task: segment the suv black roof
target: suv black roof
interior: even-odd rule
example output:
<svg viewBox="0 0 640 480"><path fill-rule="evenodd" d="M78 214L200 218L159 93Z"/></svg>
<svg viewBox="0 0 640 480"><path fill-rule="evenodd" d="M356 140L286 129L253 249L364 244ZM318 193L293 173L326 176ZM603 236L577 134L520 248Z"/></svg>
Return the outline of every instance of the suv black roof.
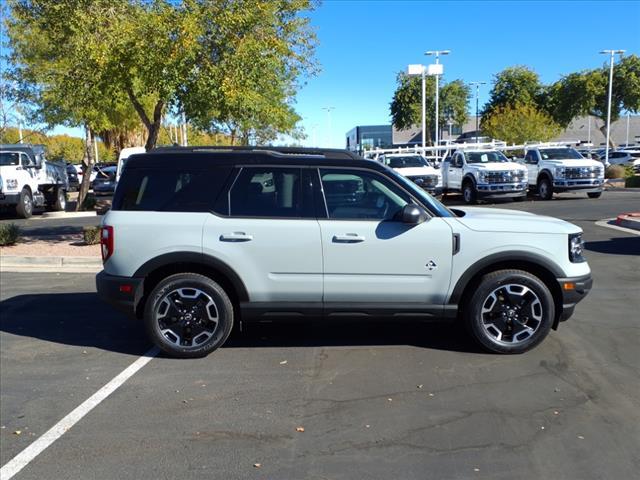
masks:
<svg viewBox="0 0 640 480"><path fill-rule="evenodd" d="M244 147L199 146L195 147L161 147L146 153L133 155L128 159L127 168L139 168L152 167L169 168L177 165L189 167L204 167L208 161L216 165L253 164L284 165L303 165L349 166L384 169L380 163L365 159L348 150L294 147Z"/></svg>

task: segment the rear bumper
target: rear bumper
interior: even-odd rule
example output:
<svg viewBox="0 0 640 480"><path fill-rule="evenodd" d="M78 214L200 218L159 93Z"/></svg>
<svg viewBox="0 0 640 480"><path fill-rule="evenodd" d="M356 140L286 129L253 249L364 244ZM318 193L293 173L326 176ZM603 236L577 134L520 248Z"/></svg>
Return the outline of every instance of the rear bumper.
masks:
<svg viewBox="0 0 640 480"><path fill-rule="evenodd" d="M118 310L135 317L137 307L143 296L144 290L144 278L123 277L110 275L101 270L96 276L96 286L98 295L101 300L109 304Z"/></svg>
<svg viewBox="0 0 640 480"><path fill-rule="evenodd" d="M557 278L562 294L562 312L559 318L560 322L569 319L572 315L577 304L584 299L591 289L593 284L593 280L590 274L588 275L579 277Z"/></svg>

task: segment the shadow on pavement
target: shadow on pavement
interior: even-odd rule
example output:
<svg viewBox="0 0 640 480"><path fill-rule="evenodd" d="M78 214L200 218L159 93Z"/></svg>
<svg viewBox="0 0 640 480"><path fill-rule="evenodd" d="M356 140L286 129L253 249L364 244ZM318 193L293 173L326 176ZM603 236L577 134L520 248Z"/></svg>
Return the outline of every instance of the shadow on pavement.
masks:
<svg viewBox="0 0 640 480"><path fill-rule="evenodd" d="M585 242L585 249L591 251L601 253L617 255L640 255L640 237L614 237L605 241L595 241Z"/></svg>
<svg viewBox="0 0 640 480"><path fill-rule="evenodd" d="M130 319L100 301L95 293L61 293L49 294L19 295L0 302L0 331L24 337L29 337L61 344L96 348L125 354L140 355L150 347L142 322ZM223 348L252 348L338 346L377 346L406 345L441 350L475 353L482 352L459 325L397 321L362 321L354 322L333 320L329 322L320 321L295 323L283 322L245 324L242 332L236 327Z"/></svg>

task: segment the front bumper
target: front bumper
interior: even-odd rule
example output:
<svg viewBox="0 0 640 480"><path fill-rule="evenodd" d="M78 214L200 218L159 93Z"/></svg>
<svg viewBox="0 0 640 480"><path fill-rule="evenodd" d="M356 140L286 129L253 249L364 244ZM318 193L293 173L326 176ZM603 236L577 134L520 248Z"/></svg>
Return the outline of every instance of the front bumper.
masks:
<svg viewBox="0 0 640 480"><path fill-rule="evenodd" d="M478 198L487 199L493 198L516 197L523 197L527 195L527 191L528 183L509 183L507 184L477 184L476 189Z"/></svg>
<svg viewBox="0 0 640 480"><path fill-rule="evenodd" d="M553 186L555 192L578 190L584 190L596 192L597 191L602 191L604 183L604 179L574 179L564 180L554 179Z"/></svg>
<svg viewBox="0 0 640 480"><path fill-rule="evenodd" d="M19 203L20 199L20 194L19 192L17 193L0 193L0 205L6 206L7 205L16 205Z"/></svg>
<svg viewBox="0 0 640 480"><path fill-rule="evenodd" d="M438 196L442 195L443 190L442 186L439 186L435 187L422 187L423 189L433 196Z"/></svg>
<svg viewBox="0 0 640 480"><path fill-rule="evenodd" d="M96 285L98 297L115 308L131 316L135 316L137 308L143 296L144 290L144 278L125 277L110 275L101 270L96 276Z"/></svg>
<svg viewBox="0 0 640 480"><path fill-rule="evenodd" d="M565 321L571 317L577 304L583 299L584 299L591 289L593 284L593 280L590 274L579 277L557 278L562 294L562 311L559 318L560 321Z"/></svg>

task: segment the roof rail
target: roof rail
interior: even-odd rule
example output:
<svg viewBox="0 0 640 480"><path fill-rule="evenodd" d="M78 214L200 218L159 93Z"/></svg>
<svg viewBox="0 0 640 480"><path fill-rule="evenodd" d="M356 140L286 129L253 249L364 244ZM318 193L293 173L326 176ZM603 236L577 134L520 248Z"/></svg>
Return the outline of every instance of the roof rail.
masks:
<svg viewBox="0 0 640 480"><path fill-rule="evenodd" d="M359 160L363 158L353 152L342 149L314 148L315 147L285 147L263 146L169 146L167 147L158 147L153 149L152 152L162 153L167 152L211 152L215 151L219 152L230 151L240 152L242 151L259 153L261 152L273 154L290 155L308 155L323 156L330 159L354 159Z"/></svg>

